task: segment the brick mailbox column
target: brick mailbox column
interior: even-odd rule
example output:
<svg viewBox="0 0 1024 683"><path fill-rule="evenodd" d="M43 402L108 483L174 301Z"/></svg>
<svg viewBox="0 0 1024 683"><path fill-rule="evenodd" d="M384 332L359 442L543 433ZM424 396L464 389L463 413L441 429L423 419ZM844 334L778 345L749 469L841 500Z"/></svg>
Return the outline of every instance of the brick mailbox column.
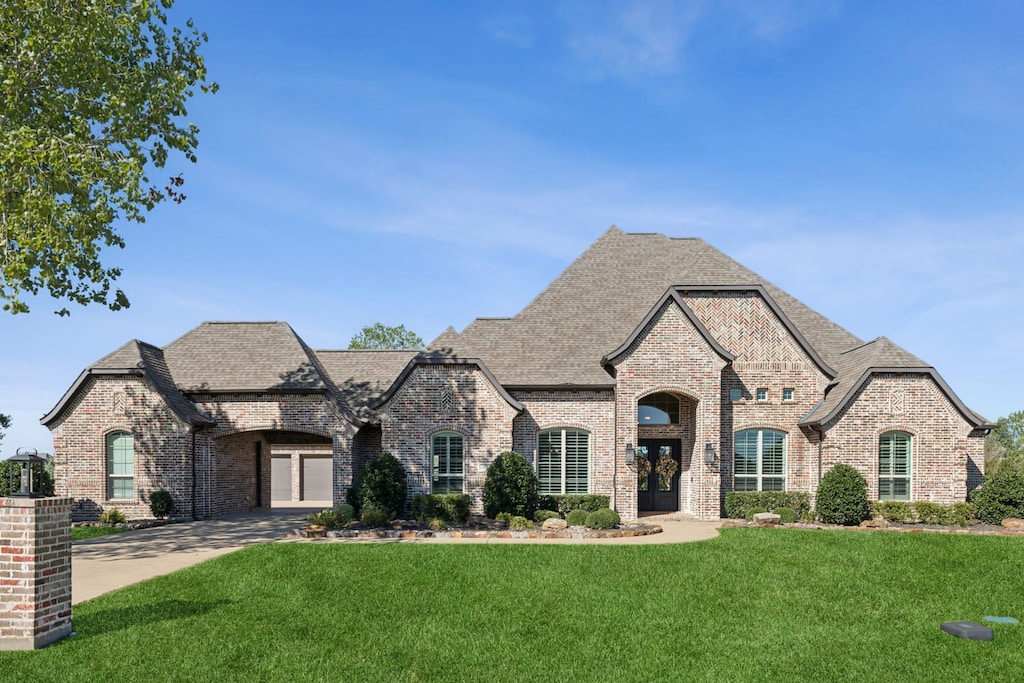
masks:
<svg viewBox="0 0 1024 683"><path fill-rule="evenodd" d="M38 649L71 634L71 586L70 498L10 498L0 498L0 651Z"/></svg>

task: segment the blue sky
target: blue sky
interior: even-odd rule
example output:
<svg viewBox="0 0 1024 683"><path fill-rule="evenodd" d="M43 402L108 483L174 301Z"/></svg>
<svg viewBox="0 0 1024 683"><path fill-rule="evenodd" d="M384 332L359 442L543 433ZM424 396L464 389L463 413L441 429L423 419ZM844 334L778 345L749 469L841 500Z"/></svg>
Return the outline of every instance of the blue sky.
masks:
<svg viewBox="0 0 1024 683"><path fill-rule="evenodd" d="M211 37L204 52L219 94L194 98L188 116L201 127L198 164L172 158L166 171L185 174L186 203L161 205L143 225L123 225L127 248L104 255L125 270L119 282L133 304L125 311L73 307L69 319L51 314L62 305L37 298L29 315L0 317L0 411L14 417L0 454L25 446L51 451L49 432L37 424L84 368L133 337L163 346L204 320L285 320L314 348L343 348L362 325L403 323L429 341L450 324L460 330L476 316L514 315L612 223L627 231L701 237L864 339L884 335L935 366L968 405L992 420L1024 407L1018 392L1024 383L1024 45L1024 6L1016 2L656 2L246 2L179 0L171 16L193 19Z"/></svg>

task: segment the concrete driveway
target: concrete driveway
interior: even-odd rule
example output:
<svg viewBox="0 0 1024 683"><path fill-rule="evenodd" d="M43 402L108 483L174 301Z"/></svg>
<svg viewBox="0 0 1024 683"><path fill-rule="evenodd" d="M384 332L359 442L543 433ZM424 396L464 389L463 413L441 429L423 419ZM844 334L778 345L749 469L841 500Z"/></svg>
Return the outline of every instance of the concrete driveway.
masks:
<svg viewBox="0 0 1024 683"><path fill-rule="evenodd" d="M246 546L283 540L304 523L311 510L307 508L275 508L267 511L226 516L209 520L181 523L84 540L72 544L72 601L73 605L134 583L175 571Z"/></svg>

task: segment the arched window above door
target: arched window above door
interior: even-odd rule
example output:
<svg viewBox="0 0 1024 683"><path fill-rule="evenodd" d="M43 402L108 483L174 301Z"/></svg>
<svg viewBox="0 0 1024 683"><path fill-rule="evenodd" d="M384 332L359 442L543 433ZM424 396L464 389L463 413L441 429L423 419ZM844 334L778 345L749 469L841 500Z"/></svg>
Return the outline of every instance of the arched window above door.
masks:
<svg viewBox="0 0 1024 683"><path fill-rule="evenodd" d="M659 392L646 396L638 401L638 425L653 425L676 424L680 423L680 403L677 397L666 392Z"/></svg>

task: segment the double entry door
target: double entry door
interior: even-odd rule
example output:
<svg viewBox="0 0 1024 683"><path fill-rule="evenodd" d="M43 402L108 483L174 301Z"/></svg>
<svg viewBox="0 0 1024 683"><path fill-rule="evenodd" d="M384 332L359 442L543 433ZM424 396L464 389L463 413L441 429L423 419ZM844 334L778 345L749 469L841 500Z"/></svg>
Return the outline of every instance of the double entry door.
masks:
<svg viewBox="0 0 1024 683"><path fill-rule="evenodd" d="M647 459L650 466L649 474L645 477L638 476L638 512L650 511L667 512L678 511L680 499L679 486L681 470L681 440L639 440L636 455ZM667 457L675 462L675 468L661 468L663 473L659 473L658 461ZM663 476L667 469L675 470L670 476Z"/></svg>

